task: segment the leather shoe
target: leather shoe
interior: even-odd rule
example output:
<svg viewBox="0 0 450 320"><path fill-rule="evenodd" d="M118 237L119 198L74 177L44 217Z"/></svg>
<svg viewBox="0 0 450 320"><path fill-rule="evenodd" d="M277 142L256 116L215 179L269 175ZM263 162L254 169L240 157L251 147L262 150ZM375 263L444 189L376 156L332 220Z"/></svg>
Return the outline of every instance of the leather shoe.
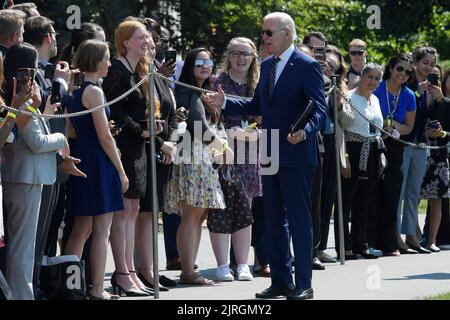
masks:
<svg viewBox="0 0 450 320"><path fill-rule="evenodd" d="M290 294L295 288L294 284L290 284L287 286L282 288L274 287L273 285L259 293L255 293L255 297L261 299L269 299L276 298L282 296L286 296Z"/></svg>
<svg viewBox="0 0 450 320"><path fill-rule="evenodd" d="M406 241L406 245L412 249L422 254L429 254L432 252L428 250L421 246L422 247L418 247L413 244L409 243L411 242Z"/></svg>
<svg viewBox="0 0 450 320"><path fill-rule="evenodd" d="M312 267L313 270L325 270L325 267L319 259L320 258L315 257L313 260Z"/></svg>
<svg viewBox="0 0 450 320"><path fill-rule="evenodd" d="M178 259L174 259L169 261L168 260L166 266L166 270L172 271L173 270L180 270L182 269L181 264L181 262L179 258L176 258ZM196 264L194 264L194 270L196 270L198 269L198 265Z"/></svg>
<svg viewBox="0 0 450 320"><path fill-rule="evenodd" d="M313 299L314 297L314 293L312 288L307 288L309 289L296 289L288 294L287 296L287 300L302 300Z"/></svg>
<svg viewBox="0 0 450 320"><path fill-rule="evenodd" d="M259 276L261 277L265 277L269 278L271 277L271 273L269 265L265 264L267 265L262 266L260 273L259 271Z"/></svg>

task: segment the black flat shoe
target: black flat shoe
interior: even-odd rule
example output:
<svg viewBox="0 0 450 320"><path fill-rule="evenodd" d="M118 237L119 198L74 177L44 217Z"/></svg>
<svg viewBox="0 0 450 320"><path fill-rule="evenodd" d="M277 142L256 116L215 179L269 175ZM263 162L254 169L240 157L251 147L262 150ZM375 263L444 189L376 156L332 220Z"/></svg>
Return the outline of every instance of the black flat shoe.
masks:
<svg viewBox="0 0 450 320"><path fill-rule="evenodd" d="M177 282L163 275L159 276L159 281L160 285L171 288L171 287L175 287L177 286Z"/></svg>
<svg viewBox="0 0 450 320"><path fill-rule="evenodd" d="M378 256L371 254L367 252L361 251L357 252L356 253L366 259L377 259L378 257Z"/></svg>
<svg viewBox="0 0 450 320"><path fill-rule="evenodd" d="M413 249L409 248L405 249L401 248L399 250L401 254L418 254L419 252Z"/></svg>
<svg viewBox="0 0 450 320"><path fill-rule="evenodd" d="M316 257L313 259L312 268L314 270L325 270L325 267L320 260Z"/></svg>
<svg viewBox="0 0 450 320"><path fill-rule="evenodd" d="M287 300L302 300L313 299L314 297L314 293L312 288L307 288L309 289L296 289L287 295Z"/></svg>
<svg viewBox="0 0 450 320"><path fill-rule="evenodd" d="M138 277L146 287L148 287L154 290L154 288L153 284L146 279L141 272L140 274L139 272ZM166 287L162 285L159 286L159 291L169 291L169 288ZM166 278L169 280L171 279Z"/></svg>
<svg viewBox="0 0 450 320"><path fill-rule="evenodd" d="M422 247L418 247L413 244L409 243L410 242L405 242L407 246L416 251L419 253L424 254L430 254L431 252L432 251L428 250L421 246Z"/></svg>
<svg viewBox="0 0 450 320"><path fill-rule="evenodd" d="M290 294L293 290L295 290L294 284L291 284L286 287L282 288L278 288L273 286L271 286L268 288L259 293L255 293L255 297L259 299L269 299L276 298L282 296L286 296Z"/></svg>

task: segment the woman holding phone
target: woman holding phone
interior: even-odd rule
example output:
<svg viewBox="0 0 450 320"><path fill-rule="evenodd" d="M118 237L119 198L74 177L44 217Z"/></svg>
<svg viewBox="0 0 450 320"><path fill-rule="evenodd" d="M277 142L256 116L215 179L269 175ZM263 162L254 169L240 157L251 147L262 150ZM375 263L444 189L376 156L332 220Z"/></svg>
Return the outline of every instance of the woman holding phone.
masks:
<svg viewBox="0 0 450 320"><path fill-rule="evenodd" d="M427 160L427 168L425 176L423 180L420 195L421 199L428 199L430 208L428 236L426 248L432 252L439 252L440 248L436 244L436 240L441 221L442 213L442 199L447 199L450 197L449 188L449 165L447 148L436 150L431 150L430 155ZM429 125L427 132L431 145L444 146L449 142L450 120L450 100L446 97L450 97L450 87L449 72L447 72L442 85L440 80L441 78L440 70L436 67L429 73L436 76L437 80L436 84L429 84L429 94L433 97L433 102L430 108L430 119L435 121Z"/></svg>

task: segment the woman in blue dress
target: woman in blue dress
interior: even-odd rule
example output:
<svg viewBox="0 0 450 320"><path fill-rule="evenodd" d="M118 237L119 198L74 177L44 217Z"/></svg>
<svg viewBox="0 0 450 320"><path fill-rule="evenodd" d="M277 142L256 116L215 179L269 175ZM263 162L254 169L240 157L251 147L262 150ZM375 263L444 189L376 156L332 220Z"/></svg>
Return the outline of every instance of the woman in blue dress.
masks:
<svg viewBox="0 0 450 320"><path fill-rule="evenodd" d="M113 298L103 288L109 233L114 212L124 211L123 194L128 188L128 180L123 167L116 147L108 126L109 107L83 116L70 118L69 124L75 131L77 138L73 154L82 160L78 168L87 174L87 178L75 177L70 177L68 184L67 207L68 214L75 216L73 229L65 249L65 254L81 257L84 244L92 232L91 257L91 281L93 286L89 294L91 299L100 300ZM85 80L80 89L75 91L73 101L67 106L70 113L87 110L103 104L105 101L103 91L97 84L98 80L106 76L108 72L110 55L107 44L96 40L87 40L81 44L74 58L74 66L85 74Z"/></svg>

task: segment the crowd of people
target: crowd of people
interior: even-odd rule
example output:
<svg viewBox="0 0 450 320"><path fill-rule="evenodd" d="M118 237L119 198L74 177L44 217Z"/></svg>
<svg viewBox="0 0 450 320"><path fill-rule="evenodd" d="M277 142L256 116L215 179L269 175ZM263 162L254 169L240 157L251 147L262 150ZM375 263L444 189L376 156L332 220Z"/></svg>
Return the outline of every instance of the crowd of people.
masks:
<svg viewBox="0 0 450 320"><path fill-rule="evenodd" d="M0 199L0 267L15 299L29 300L46 298L40 289L41 264L44 256L75 255L86 261L87 297L94 300L112 300L122 296L152 296L155 280L163 292L179 283L162 275L156 280L153 273L153 214L162 214L167 270L180 270L180 285L213 285L215 281L252 281L254 276L271 277L272 285L255 297L268 299L282 294L291 299L312 299L312 269L325 270L325 263L336 263L336 258L326 252L333 210L337 260L340 256L336 203L337 174L341 174L345 259L374 259L384 256L436 253L450 244L449 187L450 81L450 71L440 68L436 49L419 45L413 52L397 53L383 66L369 61L366 42L354 38L345 49L329 44L323 32L311 31L297 45L294 20L284 12L266 15L259 44L241 35L230 40L221 61L215 61L209 48L198 47L188 52L182 65L168 56L170 31L152 18L129 17L119 23L113 35L107 35L101 26L87 22L72 31L71 40L58 55L57 33L51 20L41 15L33 2L0 10L0 104L35 113L35 117L3 109L0 127L1 172ZM119 97L143 79L153 67L162 75L201 89L210 89L218 93L208 95L156 77L153 97L149 89L149 80L114 105L77 117L45 118L41 116L87 111ZM197 273L196 260L205 219L217 265L216 277L210 280ZM260 159L264 131L270 133L279 130L279 164L276 175L263 175ZM112 293L104 289L108 245L112 247L115 269L111 279ZM311 98L314 103L307 125L296 132L289 131ZM152 213L152 159L156 159L158 213ZM421 199L429 200L425 229L418 225L418 208ZM150 103L154 106L155 123L150 127ZM155 136L156 154L151 154L150 137ZM255 262L247 261L253 245ZM249 98L241 100L225 97L225 94ZM331 77L337 77L337 88L331 87ZM114 38L114 50L105 40ZM336 173L336 160L340 162L341 172ZM290 273L295 265L295 285ZM345 61L345 50L349 53L349 66ZM398 138L413 144L404 146ZM335 144L341 151L336 159ZM429 150L424 145L441 147Z"/></svg>

